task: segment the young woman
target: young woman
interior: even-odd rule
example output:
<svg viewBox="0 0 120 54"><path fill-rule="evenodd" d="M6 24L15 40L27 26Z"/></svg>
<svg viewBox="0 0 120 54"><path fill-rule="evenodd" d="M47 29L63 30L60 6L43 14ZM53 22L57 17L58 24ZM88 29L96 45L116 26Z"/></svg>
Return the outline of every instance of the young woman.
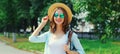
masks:
<svg viewBox="0 0 120 54"><path fill-rule="evenodd" d="M71 22L72 18L72 13L68 6L64 5L66 4L60 3L53 3L55 4L51 5L48 11L48 16L43 17L41 23L37 28L32 34L29 38L30 43L31 42L35 42L38 43L45 42L45 48L44 52L45 50L44 54L66 54L66 52L69 54L76 54L68 48L70 48L70 45L66 45L68 41L68 36L69 30L68 32L69 28L69 23ZM76 34L74 32L72 35L71 42L76 49L76 53L79 54L85 54L85 53L82 47L80 41L79 43L79 39L78 39ZM50 21L50 27L49 31L46 32L38 36L38 35L41 30L46 24L48 21L49 19Z"/></svg>

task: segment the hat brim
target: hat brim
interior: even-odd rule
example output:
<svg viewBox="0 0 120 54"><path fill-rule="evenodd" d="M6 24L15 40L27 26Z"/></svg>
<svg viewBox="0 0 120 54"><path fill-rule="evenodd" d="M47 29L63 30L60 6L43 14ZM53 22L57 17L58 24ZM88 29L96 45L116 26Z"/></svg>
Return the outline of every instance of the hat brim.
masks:
<svg viewBox="0 0 120 54"><path fill-rule="evenodd" d="M63 8L67 13L68 17L68 23L70 23L72 19L72 13L69 7L66 5L62 3L54 3L53 6L52 4L48 10L48 14L50 22L51 21L56 8L61 7L59 8Z"/></svg>

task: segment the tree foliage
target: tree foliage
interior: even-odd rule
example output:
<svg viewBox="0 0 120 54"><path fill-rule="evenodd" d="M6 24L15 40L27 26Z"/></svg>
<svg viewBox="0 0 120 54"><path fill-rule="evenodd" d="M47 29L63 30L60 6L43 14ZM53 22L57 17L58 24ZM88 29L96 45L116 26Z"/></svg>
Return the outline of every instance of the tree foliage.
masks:
<svg viewBox="0 0 120 54"><path fill-rule="evenodd" d="M26 26L28 23L29 22L25 22L29 19L30 15L29 17L29 10L30 4L29 0L21 0L23 1L19 0L1 0L0 5L0 10L1 10L0 14L1 12L0 16L1 14L0 20L1 18L1 23L2 23L0 27L1 29L2 30L10 32L14 32L19 30L19 29L23 27L26 28Z"/></svg>
<svg viewBox="0 0 120 54"><path fill-rule="evenodd" d="M99 33L99 34L103 34L101 36L101 40L106 42L106 40L114 37L118 36L118 31L120 28L120 20L119 22L120 18L120 9L119 11L120 7L120 1L118 0L76 0L80 2L77 4L75 4L75 9L73 10L79 11L77 10L81 11L81 8L82 8L89 12L88 17L87 16L86 20L92 22L95 26L95 31ZM80 7L80 8L76 6L78 6L79 5L84 5Z"/></svg>

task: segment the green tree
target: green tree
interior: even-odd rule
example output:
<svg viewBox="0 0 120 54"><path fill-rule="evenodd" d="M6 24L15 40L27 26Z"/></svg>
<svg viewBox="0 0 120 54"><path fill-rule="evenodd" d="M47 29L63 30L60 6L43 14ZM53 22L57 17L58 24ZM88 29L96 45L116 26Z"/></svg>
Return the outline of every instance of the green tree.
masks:
<svg viewBox="0 0 120 54"><path fill-rule="evenodd" d="M16 21L17 25L16 24L18 32L20 29L24 29L25 32L26 30L26 29L30 24L30 20L31 18L29 13L30 7L31 5L29 0L16 0L15 6L17 10L17 15L16 19L17 23Z"/></svg>
<svg viewBox="0 0 120 54"><path fill-rule="evenodd" d="M6 19L5 17L6 26L4 27L6 31L13 32L15 32L15 28L16 28L15 24L16 20L15 22L16 18L16 8L14 6L14 1L12 0L6 0L5 9Z"/></svg>
<svg viewBox="0 0 120 54"><path fill-rule="evenodd" d="M14 32L12 31L16 32L14 31L19 31L20 28L21 30L21 28L25 30L28 26L30 23L30 16L29 12L30 8L30 1L28 0L21 0L23 1L19 0L2 0L0 3L0 11L1 9L0 13L1 17L0 16L1 21L1 25L0 28L10 32Z"/></svg>
<svg viewBox="0 0 120 54"><path fill-rule="evenodd" d="M75 3L74 9L75 11L79 11L79 12L83 10L84 9L89 12L88 17L87 16L86 20L92 22L95 26L96 33L97 31L100 35L101 34L100 38L102 41L103 42L107 42L105 41L116 36L118 36L118 32L117 31L120 27L120 20L119 22L120 18L120 9L119 11L120 7L120 1L118 0L76 0L80 2L79 3Z"/></svg>
<svg viewBox="0 0 120 54"><path fill-rule="evenodd" d="M48 4L49 0L43 0L45 1L41 0L30 0L32 6L30 8L31 21L32 32L33 30L33 26L35 26L35 29L38 25L38 23L37 22L39 17L42 18L44 13L46 13L46 10L43 14L42 10L44 10L47 5L47 2ZM42 12L42 13L41 14L41 12ZM41 17L41 15L42 15L42 16ZM45 16L45 15L44 14L44 16Z"/></svg>
<svg viewBox="0 0 120 54"><path fill-rule="evenodd" d="M5 25L4 21L5 23L5 19L6 17L4 8L3 7L5 6L3 6L5 2L5 0L4 1L2 0L0 3L0 32L4 30L3 29Z"/></svg>

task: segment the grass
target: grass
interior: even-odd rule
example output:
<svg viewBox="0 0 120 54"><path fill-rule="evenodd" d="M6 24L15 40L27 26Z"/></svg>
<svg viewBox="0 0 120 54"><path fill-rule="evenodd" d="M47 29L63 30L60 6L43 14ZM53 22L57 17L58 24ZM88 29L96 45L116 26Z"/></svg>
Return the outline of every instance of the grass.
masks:
<svg viewBox="0 0 120 54"><path fill-rule="evenodd" d="M120 42L118 41L112 41L114 42L110 41L105 44L103 44L98 40L87 40L83 39L81 40L80 40L86 53L87 54L119 54L120 52Z"/></svg>
<svg viewBox="0 0 120 54"><path fill-rule="evenodd" d="M3 33L0 33L0 36L3 36Z"/></svg>
<svg viewBox="0 0 120 54"><path fill-rule="evenodd" d="M19 42L15 43L14 44L15 47L23 50L32 51L33 52L38 51L43 52L44 50L44 43L31 43L27 41L26 42L22 42L18 43Z"/></svg>
<svg viewBox="0 0 120 54"><path fill-rule="evenodd" d="M86 53L87 54L119 54L120 52L120 41L110 41L105 44L103 44L98 40L91 40L81 39L80 41ZM0 40L6 41L7 43L8 44L16 48L28 51L37 52L35 51L44 52L44 45L46 44L42 43L30 43L28 40L28 38L17 38L17 42L15 43L12 42L12 38L8 38L1 36L0 35Z"/></svg>

